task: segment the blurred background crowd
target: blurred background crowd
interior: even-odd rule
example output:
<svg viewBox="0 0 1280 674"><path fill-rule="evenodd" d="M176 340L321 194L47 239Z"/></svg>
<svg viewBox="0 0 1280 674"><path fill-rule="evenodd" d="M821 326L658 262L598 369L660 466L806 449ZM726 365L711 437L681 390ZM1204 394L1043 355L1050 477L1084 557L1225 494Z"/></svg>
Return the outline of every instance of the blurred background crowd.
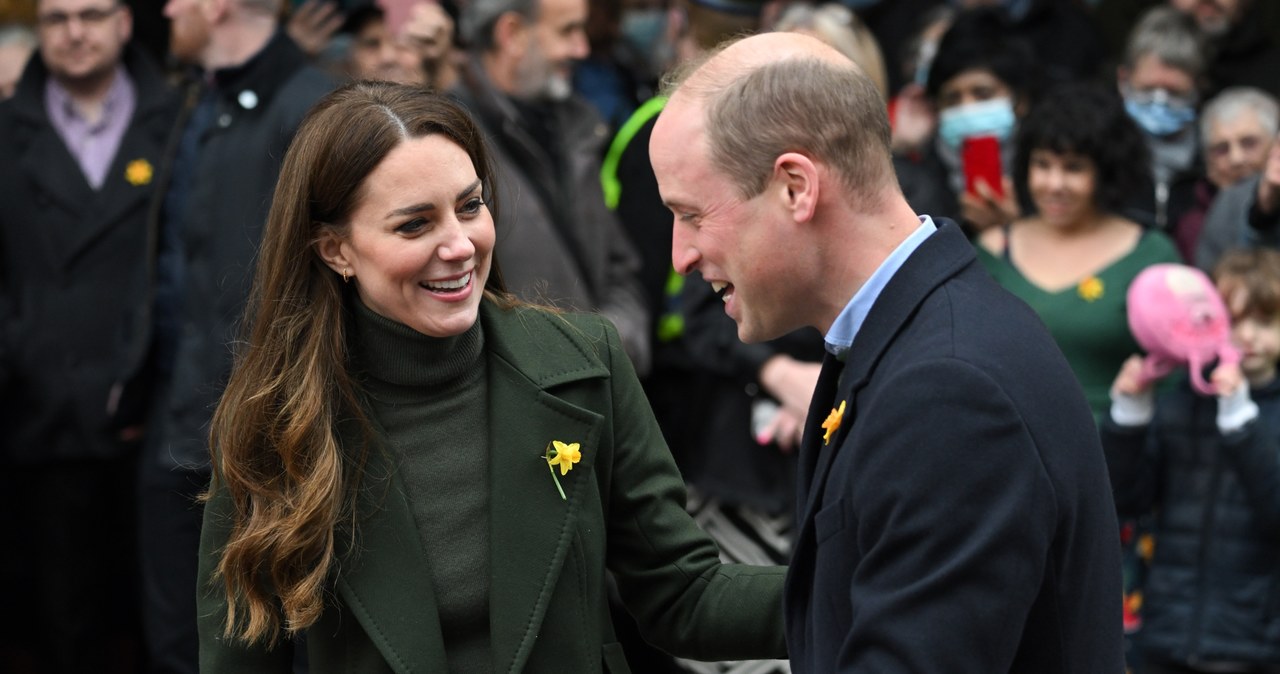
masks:
<svg viewBox="0 0 1280 674"><path fill-rule="evenodd" d="M790 544L795 453L823 352L820 334L803 331L766 344L742 344L709 284L671 272L671 216L660 200L647 153L662 76L736 34L799 30L829 43L865 69L884 95L899 183L916 212L961 222L994 277L1038 312L1065 352L1100 422L1109 414L1111 383L1137 345L1126 323L1125 288L1142 269L1176 261L1211 271L1234 248L1277 248L1280 235L1280 3L1273 0L848 0L827 3L729 0L0 0L0 132L0 532L6 604L0 636L0 672L195 672L194 585L202 492L208 481L207 423L231 364L261 230L284 149L309 105L346 78L388 79L446 90L471 110L487 137L497 169L497 259L508 287L523 299L604 314L616 324L690 489L689 509L733 562L786 563ZM1128 552L1124 609L1132 672L1158 659L1195 671L1265 672L1280 668L1280 558L1276 530L1249 532L1215 543L1210 508L1198 552L1185 561L1190 586L1220 546L1245 545L1255 573L1271 579L1263 596L1228 598L1224 609L1187 588L1185 632L1143 640L1144 575L1158 545L1149 517L1125 517L1118 539ZM633 672L786 672L786 662L698 663L673 661L633 635L624 639ZM1277 393L1267 380L1255 386L1254 399Z"/></svg>

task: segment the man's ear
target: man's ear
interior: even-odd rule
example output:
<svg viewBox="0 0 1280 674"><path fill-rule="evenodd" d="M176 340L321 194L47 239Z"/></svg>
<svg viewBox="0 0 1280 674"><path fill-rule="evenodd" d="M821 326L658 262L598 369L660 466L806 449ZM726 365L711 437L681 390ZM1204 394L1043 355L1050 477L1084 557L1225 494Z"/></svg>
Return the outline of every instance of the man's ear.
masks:
<svg viewBox="0 0 1280 674"><path fill-rule="evenodd" d="M352 273L350 261L346 253L345 239L336 231L329 227L322 227L319 238L314 245L316 254L335 272L341 275Z"/></svg>
<svg viewBox="0 0 1280 674"><path fill-rule="evenodd" d="M525 17L514 11L508 11L499 16L493 27L494 47L498 50L522 57L525 52L530 33L530 25L525 21Z"/></svg>
<svg viewBox="0 0 1280 674"><path fill-rule="evenodd" d="M121 21L119 25L119 33L122 44L126 43L132 38L133 22L133 17L131 9L128 5L122 4L117 11L121 11Z"/></svg>
<svg viewBox="0 0 1280 674"><path fill-rule="evenodd" d="M821 188L819 167L809 156L795 152L781 154L775 161L773 179L774 188L778 197L782 200L785 209L791 212L793 220L797 222L807 222L813 219L817 206Z"/></svg>
<svg viewBox="0 0 1280 674"><path fill-rule="evenodd" d="M198 5L207 22L213 25L220 23L231 13L231 5L237 0L200 0Z"/></svg>

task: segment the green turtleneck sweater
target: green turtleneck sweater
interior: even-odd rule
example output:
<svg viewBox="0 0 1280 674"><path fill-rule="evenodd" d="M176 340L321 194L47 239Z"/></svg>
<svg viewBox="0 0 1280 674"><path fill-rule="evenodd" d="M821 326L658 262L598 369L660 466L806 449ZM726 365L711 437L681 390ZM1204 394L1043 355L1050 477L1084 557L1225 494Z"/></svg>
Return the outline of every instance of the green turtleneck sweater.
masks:
<svg viewBox="0 0 1280 674"><path fill-rule="evenodd" d="M479 320L464 334L446 338L430 337L379 315L356 300L353 347L371 412L397 464L430 566L450 673L492 672L489 617L489 445L483 336Z"/></svg>

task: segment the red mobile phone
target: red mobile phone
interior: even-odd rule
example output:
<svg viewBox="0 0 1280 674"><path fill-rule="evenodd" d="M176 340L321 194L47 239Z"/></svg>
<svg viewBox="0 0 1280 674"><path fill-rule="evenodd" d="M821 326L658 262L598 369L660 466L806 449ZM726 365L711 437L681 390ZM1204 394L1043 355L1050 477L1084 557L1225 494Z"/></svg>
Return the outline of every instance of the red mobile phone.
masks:
<svg viewBox="0 0 1280 674"><path fill-rule="evenodd" d="M977 196L976 179L981 178L990 186L996 196L1003 197L1003 178L999 140L994 136L979 136L969 138L964 141L962 149L962 166L964 174L966 192Z"/></svg>

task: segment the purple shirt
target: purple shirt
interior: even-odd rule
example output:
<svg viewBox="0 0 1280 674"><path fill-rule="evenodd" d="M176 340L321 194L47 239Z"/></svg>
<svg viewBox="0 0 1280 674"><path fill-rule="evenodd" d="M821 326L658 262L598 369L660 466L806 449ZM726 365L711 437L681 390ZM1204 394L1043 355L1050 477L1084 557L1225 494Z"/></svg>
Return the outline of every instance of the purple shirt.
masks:
<svg viewBox="0 0 1280 674"><path fill-rule="evenodd" d="M122 66L117 66L115 76L103 102L101 117L95 124L84 118L76 108L70 94L62 85L52 78L48 80L45 93L45 104L51 123L79 164L91 186L96 190L102 186L136 106L136 92L134 84Z"/></svg>

